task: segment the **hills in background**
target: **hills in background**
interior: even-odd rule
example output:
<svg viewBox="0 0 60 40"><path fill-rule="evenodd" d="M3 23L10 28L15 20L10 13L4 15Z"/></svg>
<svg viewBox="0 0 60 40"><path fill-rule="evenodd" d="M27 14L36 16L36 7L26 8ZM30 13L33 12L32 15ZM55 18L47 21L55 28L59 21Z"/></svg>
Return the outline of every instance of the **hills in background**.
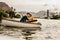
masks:
<svg viewBox="0 0 60 40"><path fill-rule="evenodd" d="M3 9L5 11L10 10L10 8L6 3L2 2L0 2L0 9Z"/></svg>
<svg viewBox="0 0 60 40"><path fill-rule="evenodd" d="M34 17L40 18L44 16L46 16L47 12L45 11L40 11L36 13L35 12L28 12L31 13ZM27 12L22 11L18 13L23 16L24 15L27 13L29 13Z"/></svg>
<svg viewBox="0 0 60 40"><path fill-rule="evenodd" d="M29 12L30 13L35 17L40 18L46 16L47 16L47 10L42 10L36 13L34 12ZM9 4L8 6L6 3L2 2L0 2L0 9L6 10L4 11L10 10ZM19 11L21 12L17 12L22 15L22 16L27 13L26 11ZM52 15L55 14L53 11L49 13ZM45 4L45 6L46 6L46 5ZM56 14L57 14L57 13L56 12Z"/></svg>
<svg viewBox="0 0 60 40"><path fill-rule="evenodd" d="M41 17L45 14L47 13L44 11L40 11L36 13L34 12L29 12L30 13L35 17ZM6 3L2 2L0 2L0 9L3 9L5 11L10 10L10 8ZM26 12L22 11L20 12L19 12L22 16L27 13L26 11L24 11Z"/></svg>
<svg viewBox="0 0 60 40"><path fill-rule="evenodd" d="M42 18L47 17L47 9L46 11L42 10L36 13L34 12L29 12L30 13L35 17L38 18ZM60 15L60 12L55 11L51 12L53 11L49 11L49 17L52 17L52 15ZM25 11L21 11L21 12L18 13L23 16L24 15L27 13L29 13Z"/></svg>

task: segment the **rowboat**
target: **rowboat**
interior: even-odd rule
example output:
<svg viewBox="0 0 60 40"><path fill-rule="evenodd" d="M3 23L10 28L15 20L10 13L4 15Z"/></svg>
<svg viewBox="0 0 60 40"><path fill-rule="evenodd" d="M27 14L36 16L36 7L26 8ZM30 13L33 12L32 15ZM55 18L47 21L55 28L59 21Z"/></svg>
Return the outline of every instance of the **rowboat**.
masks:
<svg viewBox="0 0 60 40"><path fill-rule="evenodd" d="M10 27L8 26L13 27L21 28L28 29L41 29L40 26L42 25L37 24L25 23L20 22L16 20L2 20L2 25L6 26Z"/></svg>

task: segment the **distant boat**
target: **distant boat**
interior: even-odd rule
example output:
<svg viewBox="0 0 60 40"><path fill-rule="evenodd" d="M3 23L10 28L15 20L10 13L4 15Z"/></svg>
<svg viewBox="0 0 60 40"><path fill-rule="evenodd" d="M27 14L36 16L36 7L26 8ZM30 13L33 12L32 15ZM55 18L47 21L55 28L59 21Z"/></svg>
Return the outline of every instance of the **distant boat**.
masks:
<svg viewBox="0 0 60 40"><path fill-rule="evenodd" d="M10 27L8 26L13 27L15 27L28 29L41 29L40 26L42 25L37 24L25 23L20 22L16 20L2 20L2 25Z"/></svg>

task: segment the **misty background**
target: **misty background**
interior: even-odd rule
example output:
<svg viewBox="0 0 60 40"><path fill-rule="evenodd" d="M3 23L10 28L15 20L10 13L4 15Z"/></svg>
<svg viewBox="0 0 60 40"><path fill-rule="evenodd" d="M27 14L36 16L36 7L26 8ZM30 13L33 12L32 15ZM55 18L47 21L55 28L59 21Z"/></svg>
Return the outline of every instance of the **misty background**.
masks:
<svg viewBox="0 0 60 40"><path fill-rule="evenodd" d="M60 7L59 9L60 5L60 0L0 0L0 2L4 2L10 6L11 8L11 6L15 8L17 12L18 10L18 12L21 11L26 11L33 12L37 12L41 10L45 10L48 9L54 11L55 10L59 10L60 12Z"/></svg>

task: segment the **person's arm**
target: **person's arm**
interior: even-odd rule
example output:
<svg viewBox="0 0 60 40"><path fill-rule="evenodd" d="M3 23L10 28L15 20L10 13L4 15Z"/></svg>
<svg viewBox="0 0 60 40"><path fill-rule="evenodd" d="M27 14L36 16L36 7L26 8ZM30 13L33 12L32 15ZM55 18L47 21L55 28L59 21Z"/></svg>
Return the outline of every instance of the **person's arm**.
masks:
<svg viewBox="0 0 60 40"><path fill-rule="evenodd" d="M34 22L38 20L33 17L31 17L32 18L28 21L30 22Z"/></svg>
<svg viewBox="0 0 60 40"><path fill-rule="evenodd" d="M29 20L30 21L34 20L34 17L30 17Z"/></svg>

